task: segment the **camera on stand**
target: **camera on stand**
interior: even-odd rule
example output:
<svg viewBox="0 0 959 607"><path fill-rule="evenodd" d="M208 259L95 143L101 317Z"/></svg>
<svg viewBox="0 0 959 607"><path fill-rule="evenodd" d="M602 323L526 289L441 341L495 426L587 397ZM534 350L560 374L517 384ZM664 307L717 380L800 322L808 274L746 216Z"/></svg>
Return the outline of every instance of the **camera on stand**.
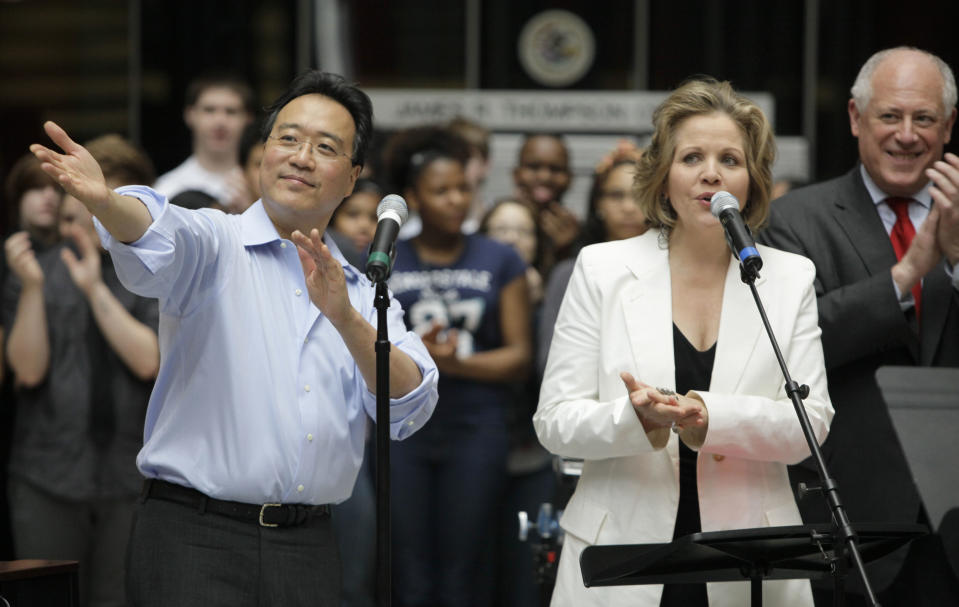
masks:
<svg viewBox="0 0 959 607"><path fill-rule="evenodd" d="M541 589L542 605L548 605L551 597L556 578L556 572L564 535L559 523L563 510L555 508L552 503L542 503L535 520L531 520L527 512L523 511L518 512L519 533L518 537L521 542L529 541L534 561L535 580ZM583 460L556 457L554 461L554 469L560 480L560 495L558 500L561 505L565 505L582 471Z"/></svg>

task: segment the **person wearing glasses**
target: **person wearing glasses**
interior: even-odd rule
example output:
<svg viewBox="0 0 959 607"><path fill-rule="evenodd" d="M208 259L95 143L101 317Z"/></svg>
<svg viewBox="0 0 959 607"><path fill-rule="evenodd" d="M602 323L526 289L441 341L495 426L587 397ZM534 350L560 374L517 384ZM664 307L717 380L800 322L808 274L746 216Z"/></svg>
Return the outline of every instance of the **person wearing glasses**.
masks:
<svg viewBox="0 0 959 607"><path fill-rule="evenodd" d="M330 505L349 498L362 460L367 417L375 416L375 329L374 288L323 234L334 211L352 189L364 163L372 128L371 103L366 94L336 75L311 70L297 77L271 108L264 130L266 142L260 173L263 197L241 215L177 208L154 190L137 185L110 191L94 158L55 123L47 122L44 129L62 153L35 143L31 148L45 170L95 215L99 234L125 286L141 296L159 298L160 370L147 412L143 446L136 463L146 479L131 536L127 576L130 603L137 605L331 605L339 603L340 563L329 521ZM390 434L398 441L425 425L437 401L437 370L419 337L404 328L402 307L393 299L389 310L390 356Z"/></svg>

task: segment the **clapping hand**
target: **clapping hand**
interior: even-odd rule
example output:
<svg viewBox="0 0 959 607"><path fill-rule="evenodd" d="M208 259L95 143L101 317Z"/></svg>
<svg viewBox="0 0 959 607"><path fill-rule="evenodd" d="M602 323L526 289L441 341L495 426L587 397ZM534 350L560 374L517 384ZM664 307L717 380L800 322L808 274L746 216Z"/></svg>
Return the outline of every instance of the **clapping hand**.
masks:
<svg viewBox="0 0 959 607"><path fill-rule="evenodd" d="M431 357L441 372L450 372L457 363L458 331L454 329L447 330L442 323L435 320L430 328L421 338Z"/></svg>
<svg viewBox="0 0 959 607"><path fill-rule="evenodd" d="M566 251L575 241L579 234L580 228L578 219L569 209L554 201L545 206L540 213L540 220L543 231L549 238L557 251Z"/></svg>
<svg viewBox="0 0 959 607"><path fill-rule="evenodd" d="M936 243L954 268L959 260L959 156L947 152L943 160L935 162L932 168L927 169L926 174L933 182L930 192L934 201L934 211L938 209L938 223L936 233Z"/></svg>
<svg viewBox="0 0 959 607"><path fill-rule="evenodd" d="M22 231L12 234L5 242L5 254L7 263L11 270L20 280L24 286L41 286L44 281L44 274L33 249L28 232Z"/></svg>
<svg viewBox="0 0 959 607"><path fill-rule="evenodd" d="M72 239L76 244L80 257L68 248L61 249L61 259L67 267L73 282L82 292L89 295L94 286L102 281L101 262L100 252L90 233L77 223L62 228L64 236Z"/></svg>
<svg viewBox="0 0 959 607"><path fill-rule="evenodd" d="M681 430L694 427L700 427L706 424L706 409L702 402L686 396L675 394L665 394L659 390L637 380L629 372L622 372L620 376L629 394L629 398L633 408L647 432L658 429L672 427L677 427Z"/></svg>

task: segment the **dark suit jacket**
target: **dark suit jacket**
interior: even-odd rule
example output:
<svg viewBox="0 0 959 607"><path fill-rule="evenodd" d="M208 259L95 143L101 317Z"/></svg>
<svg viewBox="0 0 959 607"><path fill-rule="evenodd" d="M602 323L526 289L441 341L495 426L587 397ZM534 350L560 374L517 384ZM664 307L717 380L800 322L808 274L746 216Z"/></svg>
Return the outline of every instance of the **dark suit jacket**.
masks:
<svg viewBox="0 0 959 607"><path fill-rule="evenodd" d="M770 224L758 237L762 243L806 256L814 262L817 272L816 287L829 389L836 415L823 449L828 468L838 483L838 490L852 522L917 522L920 500L875 378L877 368L888 365L959 366L959 294L952 286L942 264L926 276L923 282L921 321L917 326L914 312L902 313L889 270L897 261L888 236L864 184L858 166L842 177L794 191L772 203ZM870 577L877 590L890 583L901 565L904 550L870 568ZM829 521L824 501L814 495L800 502L801 510L807 523ZM809 459L802 464L807 472L814 469ZM802 477L802 469L792 475Z"/></svg>

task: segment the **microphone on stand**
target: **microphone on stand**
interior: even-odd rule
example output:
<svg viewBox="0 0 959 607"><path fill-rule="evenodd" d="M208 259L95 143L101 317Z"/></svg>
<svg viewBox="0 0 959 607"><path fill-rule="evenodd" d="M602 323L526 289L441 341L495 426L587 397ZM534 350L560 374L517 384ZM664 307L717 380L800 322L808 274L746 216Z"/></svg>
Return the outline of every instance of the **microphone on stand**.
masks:
<svg viewBox="0 0 959 607"><path fill-rule="evenodd" d="M377 208L377 227L371 244L366 266L366 276L374 283L385 280L389 277L395 255L394 245L401 227L406 221L408 217L408 210L406 202L401 196L394 194L389 194L382 199Z"/></svg>
<svg viewBox="0 0 959 607"><path fill-rule="evenodd" d="M718 191L712 197L710 203L711 213L719 219L724 229L727 241L733 253L740 262L743 274L753 279L757 277L763 263L750 230L744 221L740 212L739 202L731 193L724 191Z"/></svg>

